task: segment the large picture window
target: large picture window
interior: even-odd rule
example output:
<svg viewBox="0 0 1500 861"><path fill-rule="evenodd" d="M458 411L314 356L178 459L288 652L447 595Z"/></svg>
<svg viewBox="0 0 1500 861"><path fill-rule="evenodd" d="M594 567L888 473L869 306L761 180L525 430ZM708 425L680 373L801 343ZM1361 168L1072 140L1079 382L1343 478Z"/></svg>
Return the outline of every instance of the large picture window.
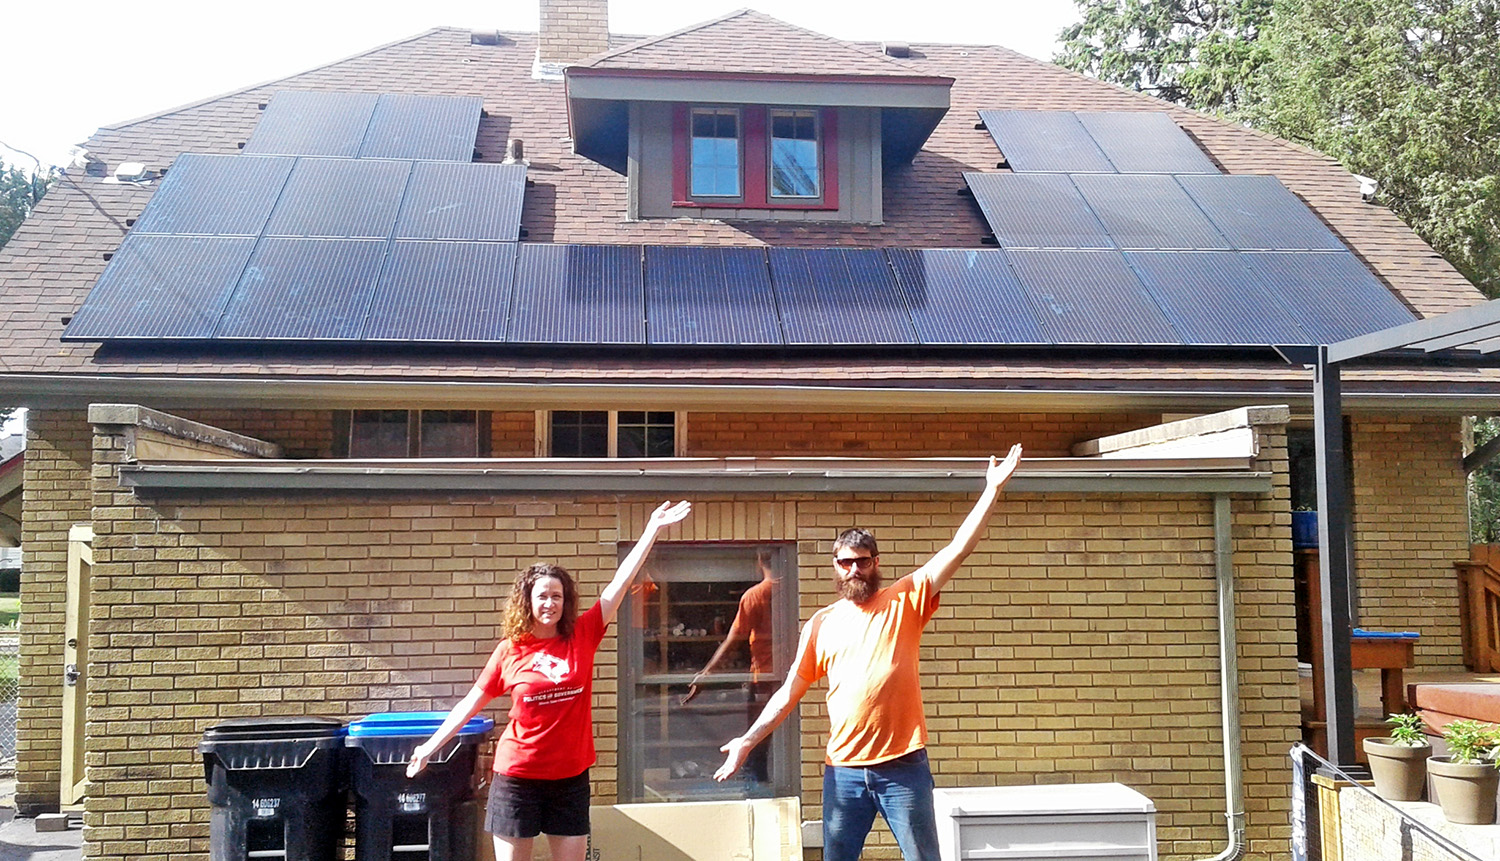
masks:
<svg viewBox="0 0 1500 861"><path fill-rule="evenodd" d="M619 732L620 746L619 796L622 801L694 800L798 795L800 775L798 727L795 712L757 748L735 779L720 784L711 777L723 760L720 745L745 731L786 677L795 654L797 634L797 602L794 572L794 544L658 543L621 613Z"/></svg>
<svg viewBox="0 0 1500 861"><path fill-rule="evenodd" d="M831 109L780 108L760 106L716 107L678 105L675 113L672 206L677 207L837 210L838 206L836 112Z"/></svg>

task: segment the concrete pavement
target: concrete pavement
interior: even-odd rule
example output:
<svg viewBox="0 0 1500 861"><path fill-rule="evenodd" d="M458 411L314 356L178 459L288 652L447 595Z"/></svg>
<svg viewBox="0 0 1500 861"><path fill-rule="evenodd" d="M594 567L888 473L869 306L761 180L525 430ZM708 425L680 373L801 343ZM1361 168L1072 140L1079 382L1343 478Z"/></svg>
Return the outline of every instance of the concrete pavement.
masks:
<svg viewBox="0 0 1500 861"><path fill-rule="evenodd" d="M0 781L0 824L0 861L82 861L82 830L75 824L66 831L56 832L37 832L34 818L16 818L14 803L14 777L2 777Z"/></svg>

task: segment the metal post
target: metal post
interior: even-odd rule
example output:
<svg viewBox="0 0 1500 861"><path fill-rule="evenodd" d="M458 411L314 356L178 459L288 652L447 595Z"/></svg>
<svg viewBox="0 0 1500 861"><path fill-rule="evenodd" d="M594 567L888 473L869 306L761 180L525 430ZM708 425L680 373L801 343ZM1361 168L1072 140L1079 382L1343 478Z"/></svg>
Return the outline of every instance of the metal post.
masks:
<svg viewBox="0 0 1500 861"><path fill-rule="evenodd" d="M1328 347L1319 346L1315 368L1314 398L1320 571L1322 603L1322 637L1324 696L1329 759L1340 767L1355 767L1353 678L1351 660L1350 572L1351 530L1339 367L1328 362Z"/></svg>

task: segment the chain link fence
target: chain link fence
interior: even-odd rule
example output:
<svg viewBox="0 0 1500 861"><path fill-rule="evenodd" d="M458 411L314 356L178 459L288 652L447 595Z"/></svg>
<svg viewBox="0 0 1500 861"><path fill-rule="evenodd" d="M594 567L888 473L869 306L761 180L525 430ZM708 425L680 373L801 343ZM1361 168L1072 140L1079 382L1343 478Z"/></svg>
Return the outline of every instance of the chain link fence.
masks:
<svg viewBox="0 0 1500 861"><path fill-rule="evenodd" d="M14 774L16 763L17 737L17 703L19 688L19 635L13 631L0 631L0 776L9 776Z"/></svg>

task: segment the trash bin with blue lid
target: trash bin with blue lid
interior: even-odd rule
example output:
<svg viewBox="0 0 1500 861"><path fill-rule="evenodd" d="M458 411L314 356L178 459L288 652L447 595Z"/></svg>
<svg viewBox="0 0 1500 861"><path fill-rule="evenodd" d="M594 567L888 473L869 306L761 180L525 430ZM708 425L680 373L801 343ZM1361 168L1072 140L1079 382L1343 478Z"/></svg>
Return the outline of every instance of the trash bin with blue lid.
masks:
<svg viewBox="0 0 1500 861"><path fill-rule="evenodd" d="M280 861L334 861L341 856L347 813L347 790L344 747L346 729L342 721L317 717L236 718L208 728L199 744L211 808L210 857L213 861L243 861L257 858Z"/></svg>
<svg viewBox="0 0 1500 861"><path fill-rule="evenodd" d="M406 778L405 770L415 748L433 734L447 716L446 712L380 713L351 722L346 742L351 754L351 783L355 796L355 857L360 861L472 861L476 857L479 805L475 795L475 767L480 747L495 725L490 718L475 717L462 727L459 733L429 759L427 767L414 778Z"/></svg>

